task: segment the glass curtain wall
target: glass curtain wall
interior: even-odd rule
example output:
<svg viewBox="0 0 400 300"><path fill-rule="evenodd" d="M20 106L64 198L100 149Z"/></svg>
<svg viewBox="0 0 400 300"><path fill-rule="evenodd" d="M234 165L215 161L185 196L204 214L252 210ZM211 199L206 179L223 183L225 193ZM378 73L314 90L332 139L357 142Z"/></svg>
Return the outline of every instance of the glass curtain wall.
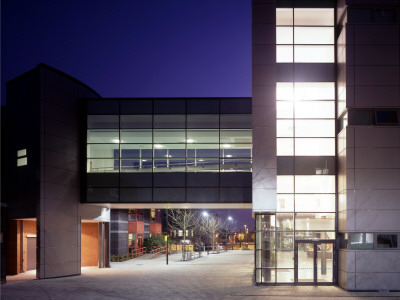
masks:
<svg viewBox="0 0 400 300"><path fill-rule="evenodd" d="M335 194L336 190L335 175L335 82L277 82L276 95L277 117L277 152L278 164L277 187L277 209L275 214L256 214L256 282L273 284L278 283L295 283L295 242L302 240L326 240L335 239ZM276 46L277 63L300 63L334 63L334 9L324 8L277 8Z"/></svg>
<svg viewBox="0 0 400 300"><path fill-rule="evenodd" d="M87 173L99 173L128 172L132 173L145 172L251 172L252 156L252 142L251 119L249 115L187 114L178 114L174 115L87 115Z"/></svg>

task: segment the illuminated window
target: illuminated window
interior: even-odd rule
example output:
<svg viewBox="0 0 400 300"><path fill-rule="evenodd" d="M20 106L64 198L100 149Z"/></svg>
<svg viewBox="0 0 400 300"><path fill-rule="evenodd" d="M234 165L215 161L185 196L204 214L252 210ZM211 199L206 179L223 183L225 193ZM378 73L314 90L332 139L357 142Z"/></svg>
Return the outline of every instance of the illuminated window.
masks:
<svg viewBox="0 0 400 300"><path fill-rule="evenodd" d="M17 151L17 167L23 166L27 165L27 151L26 149L22 149Z"/></svg>

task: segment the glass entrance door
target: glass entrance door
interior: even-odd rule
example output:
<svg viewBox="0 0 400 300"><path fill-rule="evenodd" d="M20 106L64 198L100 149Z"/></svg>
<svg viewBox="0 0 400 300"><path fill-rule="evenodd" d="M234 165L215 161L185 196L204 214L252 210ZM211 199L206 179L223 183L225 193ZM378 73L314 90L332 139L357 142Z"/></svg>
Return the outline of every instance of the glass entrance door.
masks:
<svg viewBox="0 0 400 300"><path fill-rule="evenodd" d="M333 283L334 261L334 242L325 241L297 241L295 244L295 283L322 284L327 283L325 284Z"/></svg>

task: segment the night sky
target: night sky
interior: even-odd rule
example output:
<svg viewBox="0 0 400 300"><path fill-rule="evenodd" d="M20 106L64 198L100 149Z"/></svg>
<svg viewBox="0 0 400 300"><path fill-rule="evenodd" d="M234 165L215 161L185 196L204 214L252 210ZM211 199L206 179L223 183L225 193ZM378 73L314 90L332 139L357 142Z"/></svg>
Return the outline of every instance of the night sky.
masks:
<svg viewBox="0 0 400 300"><path fill-rule="evenodd" d="M1 48L2 61L1 66L2 105L5 103L5 82L33 68L41 62L58 69L78 79L92 88L104 97L251 97L251 0L128 0L110 1L88 0L1 0L2 39ZM247 224L251 212L236 216L240 223ZM240 222L240 215L245 219Z"/></svg>

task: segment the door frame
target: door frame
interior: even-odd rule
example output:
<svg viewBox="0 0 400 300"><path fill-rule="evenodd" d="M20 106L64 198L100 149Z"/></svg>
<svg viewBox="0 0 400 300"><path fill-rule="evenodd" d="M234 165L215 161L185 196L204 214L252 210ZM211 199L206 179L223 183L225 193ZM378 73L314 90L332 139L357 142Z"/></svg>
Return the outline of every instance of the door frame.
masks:
<svg viewBox="0 0 400 300"><path fill-rule="evenodd" d="M336 249L336 245L335 240L295 240L294 247L294 280L295 284L300 285L335 285L337 276L336 273L337 258ZM313 244L314 254L313 260L314 274L314 278L313 282L298 282L298 244L302 243ZM318 244L322 244L325 243L331 243L332 245L332 282L318 282L318 278L317 259L318 252L317 250Z"/></svg>

